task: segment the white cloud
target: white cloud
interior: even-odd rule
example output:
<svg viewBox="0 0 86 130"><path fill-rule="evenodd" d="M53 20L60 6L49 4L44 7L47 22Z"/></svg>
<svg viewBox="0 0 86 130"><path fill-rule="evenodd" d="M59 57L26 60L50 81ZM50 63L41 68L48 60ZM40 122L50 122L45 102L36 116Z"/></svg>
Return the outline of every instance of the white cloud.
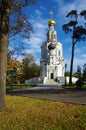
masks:
<svg viewBox="0 0 86 130"><path fill-rule="evenodd" d="M59 0L55 2L57 2L57 3L60 7L59 6L60 16L62 13L63 16L69 12L70 11L74 9L74 10L78 10L80 12L82 10L86 9L86 0L83 2L81 1L83 0L75 0L77 1L73 0L71 3L70 1L65 3L63 0Z"/></svg>
<svg viewBox="0 0 86 130"><path fill-rule="evenodd" d="M74 60L74 66L77 67L79 65L82 67L86 62L83 58L77 57L75 57Z"/></svg>
<svg viewBox="0 0 86 130"><path fill-rule="evenodd" d="M75 48L75 53L76 55L80 55L82 51L82 49L80 48Z"/></svg>
<svg viewBox="0 0 86 130"><path fill-rule="evenodd" d="M78 65L82 67L83 67L83 66L86 62L85 58L86 60L86 54L84 55L85 54L81 55L81 57L74 57L74 58L73 71L76 72L77 68ZM65 58L65 59L64 63L67 64L67 71L70 71L70 62L71 62L69 58Z"/></svg>
<svg viewBox="0 0 86 130"><path fill-rule="evenodd" d="M84 61L84 58L86 63L86 54L82 54L83 55L81 55Z"/></svg>
<svg viewBox="0 0 86 130"><path fill-rule="evenodd" d="M36 9L35 11L36 15L40 15L39 16L42 14L40 10Z"/></svg>
<svg viewBox="0 0 86 130"><path fill-rule="evenodd" d="M47 22L48 20L47 19L43 19L41 16L41 11L39 10L35 10L34 18L32 15L31 19L32 17L31 21L34 31L35 32L31 35L30 40L29 42L27 39L24 39L23 42L27 44L28 44L28 49L26 51L33 54L36 58L38 54L40 59L41 48L40 47L46 40L46 34L48 26L47 27ZM38 63L39 63L37 58L36 61Z"/></svg>
<svg viewBox="0 0 86 130"><path fill-rule="evenodd" d="M35 23L35 27L39 29L40 27L42 29L46 27L41 23Z"/></svg>

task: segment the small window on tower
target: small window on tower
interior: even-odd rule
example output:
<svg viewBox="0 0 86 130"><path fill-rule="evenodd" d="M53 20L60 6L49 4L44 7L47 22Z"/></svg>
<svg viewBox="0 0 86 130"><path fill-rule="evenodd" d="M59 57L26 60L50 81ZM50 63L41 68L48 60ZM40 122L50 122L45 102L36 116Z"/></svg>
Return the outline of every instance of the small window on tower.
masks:
<svg viewBox="0 0 86 130"><path fill-rule="evenodd" d="M58 53L59 57L61 54L59 50Z"/></svg>

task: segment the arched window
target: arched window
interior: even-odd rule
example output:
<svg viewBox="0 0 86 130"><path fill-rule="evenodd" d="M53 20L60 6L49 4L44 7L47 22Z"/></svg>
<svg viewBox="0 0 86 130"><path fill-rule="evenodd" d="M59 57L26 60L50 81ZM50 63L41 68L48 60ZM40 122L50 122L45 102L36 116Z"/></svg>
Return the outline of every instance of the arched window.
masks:
<svg viewBox="0 0 86 130"><path fill-rule="evenodd" d="M58 53L59 57L61 54L59 50Z"/></svg>

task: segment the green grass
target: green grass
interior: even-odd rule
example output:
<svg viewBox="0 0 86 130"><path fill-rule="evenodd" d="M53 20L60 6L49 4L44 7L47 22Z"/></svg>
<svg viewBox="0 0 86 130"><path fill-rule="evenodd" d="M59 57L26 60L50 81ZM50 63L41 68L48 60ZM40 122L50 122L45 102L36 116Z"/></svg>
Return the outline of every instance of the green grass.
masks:
<svg viewBox="0 0 86 130"><path fill-rule="evenodd" d="M27 88L36 87L36 85L22 85L24 84L20 85L22 84L18 85L14 84L12 85L8 85L6 86L6 90L12 90L19 89L23 89ZM68 85L63 85L64 88L74 88L75 89L76 88L76 84L71 84L73 85L66 84ZM86 81L83 86L82 87L82 88L86 88Z"/></svg>
<svg viewBox="0 0 86 130"><path fill-rule="evenodd" d="M53 101L44 100L29 98L25 97L11 96L7 95L6 98L6 108L5 110L0 112L0 130L86 130L86 105L78 105L74 104L64 103Z"/></svg>
<svg viewBox="0 0 86 130"><path fill-rule="evenodd" d="M21 89L30 88L34 86L28 85L21 85L11 84L13 85L8 85L6 86L6 90L10 90Z"/></svg>
<svg viewBox="0 0 86 130"><path fill-rule="evenodd" d="M76 88L76 84L71 84L73 85L66 84L68 85L63 85L64 88ZM86 84L85 82L82 86L82 88L86 88Z"/></svg>

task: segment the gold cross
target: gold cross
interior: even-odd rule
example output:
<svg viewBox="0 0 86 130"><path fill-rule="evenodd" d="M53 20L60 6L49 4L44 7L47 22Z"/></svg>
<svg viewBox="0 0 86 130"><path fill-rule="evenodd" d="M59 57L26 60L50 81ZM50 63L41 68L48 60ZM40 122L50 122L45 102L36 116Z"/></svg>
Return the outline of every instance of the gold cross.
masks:
<svg viewBox="0 0 86 130"><path fill-rule="evenodd" d="M53 12L51 11L49 12L50 16L50 19L52 19Z"/></svg>

